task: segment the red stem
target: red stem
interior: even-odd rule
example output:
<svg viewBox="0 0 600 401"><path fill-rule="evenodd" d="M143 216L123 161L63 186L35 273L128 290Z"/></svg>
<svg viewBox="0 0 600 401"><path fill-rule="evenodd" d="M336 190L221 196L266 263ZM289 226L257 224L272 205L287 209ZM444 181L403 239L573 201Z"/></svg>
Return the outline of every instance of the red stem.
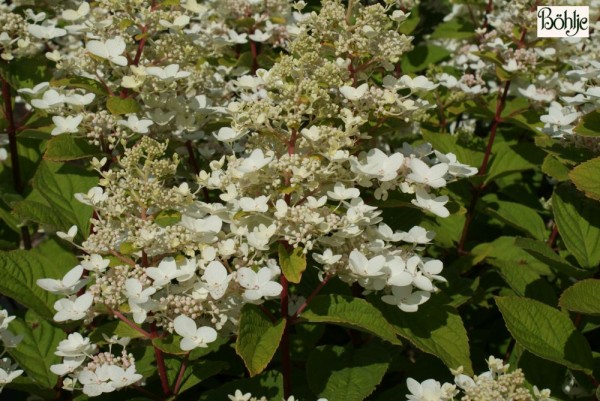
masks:
<svg viewBox="0 0 600 401"><path fill-rule="evenodd" d="M505 108L506 100L511 82L510 80L505 82L501 95L499 91L499 96L496 107L496 110L484 156L484 158L478 172L478 176L482 176L486 174L498 126L502 121L502 112ZM459 242L457 248L458 254L465 254L466 252L464 248L467 238L469 228L474 216L476 206L479 199L485 186L484 181L482 183L473 188L471 201L468 207L465 221Z"/></svg>
<svg viewBox="0 0 600 401"><path fill-rule="evenodd" d="M173 392L174 394L178 394L183 383L183 379L185 372L187 368L187 359L189 354L187 354L183 360L177 377L176 382L174 386L174 390Z"/></svg>
<svg viewBox="0 0 600 401"><path fill-rule="evenodd" d="M153 345L156 360L160 379L163 392L165 396L171 395L171 391L169 386L167 372L163 354L161 350L157 347ZM153 322L151 332L151 338L155 338L159 337L155 324Z"/></svg>
<svg viewBox="0 0 600 401"><path fill-rule="evenodd" d="M149 339L153 338L151 334L146 331L131 321L120 312L118 311L112 310L113 315L115 316L132 328L137 331L145 337Z"/></svg>
<svg viewBox="0 0 600 401"><path fill-rule="evenodd" d="M285 321L285 326L280 344L280 348L282 356L282 368L284 392L284 399L288 399L291 395L291 362L290 353L289 330L288 308L289 302L288 281L283 273L280 277L280 282L283 288L281 294L281 316Z"/></svg>
<svg viewBox="0 0 600 401"><path fill-rule="evenodd" d="M258 68L258 59L257 61L258 53L258 48L257 44L253 41L249 39L250 47L251 51L253 60L252 61L252 71L251 69L252 74L255 74Z"/></svg>
<svg viewBox="0 0 600 401"><path fill-rule="evenodd" d="M12 107L12 99L10 86L6 80L2 79L2 96L5 108L4 113L8 123L7 131L9 140L9 148L11 160L11 168L14 188L19 194L23 195L24 191L24 187L21 178L20 166L19 159L16 134L17 130L14 119L14 115ZM23 226L21 229L21 235L25 249L32 249L31 238L27 227Z"/></svg>
<svg viewBox="0 0 600 401"><path fill-rule="evenodd" d="M314 298L316 296L332 277L331 275L327 275L323 280L313 291L299 308L293 316L295 318L297 318L306 308Z"/></svg>

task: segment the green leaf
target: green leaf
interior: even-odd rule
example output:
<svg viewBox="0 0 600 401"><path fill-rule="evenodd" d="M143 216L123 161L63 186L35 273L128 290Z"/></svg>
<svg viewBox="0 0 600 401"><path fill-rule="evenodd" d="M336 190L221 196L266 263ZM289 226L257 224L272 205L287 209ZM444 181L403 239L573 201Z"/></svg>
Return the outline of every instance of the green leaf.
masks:
<svg viewBox="0 0 600 401"><path fill-rule="evenodd" d="M561 237L567 248L577 260L582 267L587 268L595 268L600 262L600 218L600 213L598 213L598 202L585 198L572 187L567 185L561 185L556 188L552 197L552 203L555 220Z"/></svg>
<svg viewBox="0 0 600 401"><path fill-rule="evenodd" d="M563 292L560 298L560 306L574 312L592 315L600 315L600 280L596 279L588 279L579 282L568 288Z"/></svg>
<svg viewBox="0 0 600 401"><path fill-rule="evenodd" d="M132 98L122 98L118 96L112 96L107 99L106 105L108 109L112 114L116 115L120 115L134 113L138 112L140 109L140 107L136 100Z"/></svg>
<svg viewBox="0 0 600 401"><path fill-rule="evenodd" d="M243 308L241 314L236 345L236 352L243 360L252 378L263 371L271 360L275 353L278 347L286 325L286 319L281 319L274 324L259 307L251 304L246 304Z"/></svg>
<svg viewBox="0 0 600 401"><path fill-rule="evenodd" d="M404 73L414 73L425 69L438 63L448 57L451 53L443 47L432 45L421 45L416 47L411 51L403 56L401 63L402 71Z"/></svg>
<svg viewBox="0 0 600 401"><path fill-rule="evenodd" d="M207 379L219 373L228 367L227 362L219 361L201 360L194 363L192 367L187 369L190 373L182 382L178 395L181 394Z"/></svg>
<svg viewBox="0 0 600 401"><path fill-rule="evenodd" d="M537 301L521 297L512 296L508 297L496 297L496 302L508 329L515 340L527 350L540 357L560 364L572 369L591 373L593 363L591 349L586 339L575 327L569 317L556 309Z"/></svg>
<svg viewBox="0 0 600 401"><path fill-rule="evenodd" d="M56 227L65 231L73 224L77 225L81 234L86 238L90 228L90 219L92 216L93 208L78 201L74 198L75 193L87 193L89 189L97 184L98 178L92 173L77 166L48 161L43 161L40 165L34 177L34 187L48 203L54 212L59 216L61 220L68 223L61 227Z"/></svg>
<svg viewBox="0 0 600 401"><path fill-rule="evenodd" d="M419 307L418 311L414 313L401 312L396 306L388 305L377 299L372 299L374 303L392 325L397 333L424 352L434 355L442 360L448 368L455 369L462 365L467 375L473 372L470 359L469 339L461 317L456 309L447 305L446 298L439 294L434 296L427 302Z"/></svg>
<svg viewBox="0 0 600 401"><path fill-rule="evenodd" d="M268 371L252 378L232 381L229 381L225 384L219 387L211 389L202 393L197 401L205 401L228 400L227 395L233 395L237 389L245 393L250 392L257 398L264 396L268 399L277 400L283 399L283 377L279 372L273 371Z"/></svg>
<svg viewBox="0 0 600 401"><path fill-rule="evenodd" d="M50 82L51 86L56 87L79 88L98 95L107 95L108 91L102 83L93 79L80 76L70 77L59 79L55 79Z"/></svg>
<svg viewBox="0 0 600 401"><path fill-rule="evenodd" d="M530 235L534 238L542 240L547 237L544 221L535 210L519 203L498 200L497 196L492 194L482 197L484 203L483 210L486 214L490 215L519 230Z"/></svg>
<svg viewBox="0 0 600 401"><path fill-rule="evenodd" d="M58 214L49 206L45 203L29 200L25 200L15 204L13 208L13 212L24 221L30 221L54 228L63 229L70 227L69 222L63 215Z"/></svg>
<svg viewBox="0 0 600 401"><path fill-rule="evenodd" d="M60 162L61 161L66 161L77 160L99 155L99 150L95 146L91 145L84 138L76 138L68 134L65 134L56 136L49 140L46 146L46 150L43 157L47 160Z"/></svg>
<svg viewBox="0 0 600 401"><path fill-rule="evenodd" d="M319 323L332 323L360 330L379 337L393 344L400 344L393 327L388 323L380 311L370 303L363 299L333 294L316 296L302 313L300 317L310 322Z"/></svg>
<svg viewBox="0 0 600 401"><path fill-rule="evenodd" d="M585 162L575 167L568 175L578 189L586 194L587 197L597 200L600 200L600 157L593 159Z"/></svg>
<svg viewBox="0 0 600 401"><path fill-rule="evenodd" d="M436 28L429 38L434 39L467 39L475 36L475 27L471 24L462 21L456 20L451 20L451 21L440 23Z"/></svg>
<svg viewBox="0 0 600 401"><path fill-rule="evenodd" d="M61 358L54 355L57 346L60 341L66 338L66 333L61 329L52 325L46 321L35 316L31 313L28 314L26 322L18 318L10 323L10 331L24 336L22 342L15 348L9 349L9 353L26 373L32 379L41 387L48 389L53 388L57 381L58 377L50 371L50 366L61 362Z"/></svg>
<svg viewBox="0 0 600 401"><path fill-rule="evenodd" d="M509 145L502 144L493 149L494 154L491 160L490 165L485 181L486 184L494 181L499 178L513 173L536 168L542 163L542 155L539 150L534 145L523 143L525 144Z"/></svg>
<svg viewBox="0 0 600 401"><path fill-rule="evenodd" d="M4 62L0 63L0 76L7 80L15 91L22 88L33 88L37 83L48 81L51 77L52 74L48 68L49 61L42 53L31 57L27 57L17 58L9 63Z"/></svg>
<svg viewBox="0 0 600 401"><path fill-rule="evenodd" d="M547 175L558 181L565 181L569 179L569 168L564 165L558 158L550 154L545 157L542 167L542 172Z"/></svg>
<svg viewBox="0 0 600 401"><path fill-rule="evenodd" d="M181 221L181 213L175 210L163 210L158 213L154 218L154 222L160 226L165 227L174 225Z"/></svg>
<svg viewBox="0 0 600 401"><path fill-rule="evenodd" d="M557 305L557 297L552 286L538 273L531 269L529 269L525 266L502 260L498 260L493 265L498 268L500 274L515 293L520 296L527 296L553 306Z"/></svg>
<svg viewBox="0 0 600 401"><path fill-rule="evenodd" d="M331 401L361 401L367 398L381 381L389 366L389 352L384 348L377 346L369 346L356 350L339 346L325 345L316 348L310 353L306 367L308 381L310 389L317 395Z"/></svg>
<svg viewBox="0 0 600 401"><path fill-rule="evenodd" d="M284 245L279 243L278 254L279 252L279 261L283 273L288 281L294 283L299 283L301 279L302 274L306 269L307 264L306 259L306 255L303 251L303 248L299 247L294 248L291 253L288 253Z"/></svg>
<svg viewBox="0 0 600 401"><path fill-rule="evenodd" d="M596 110L583 116L583 117L577 126L575 127L574 132L581 136L596 137L600 136L600 129L597 127L600 127L600 111Z"/></svg>
<svg viewBox="0 0 600 401"><path fill-rule="evenodd" d="M152 345L167 354L176 355L184 355L188 352L182 350L180 347L180 344L182 337L175 334L172 334L165 337L160 337L152 339Z"/></svg>
<svg viewBox="0 0 600 401"><path fill-rule="evenodd" d="M36 281L41 278L62 278L66 272L77 264L77 259L70 254L66 260L67 266L62 260L54 260L58 255L52 254L53 259L46 256L39 249L27 251L19 250L7 252L0 252L0 293L12 298L21 304L34 311L42 317L51 320L54 315L53 305L59 298L37 286Z"/></svg>
<svg viewBox="0 0 600 401"><path fill-rule="evenodd" d="M120 320L114 320L103 324L97 327L89 334L89 338L95 343L99 343L106 342L102 334L111 337L115 335L119 337L128 337L134 339L144 337L141 333Z"/></svg>
<svg viewBox="0 0 600 401"><path fill-rule="evenodd" d="M563 274L577 278L583 278L589 276L590 272L578 268L573 266L557 254L544 242L531 239L521 238L516 238L514 244L515 245L523 250L554 270Z"/></svg>

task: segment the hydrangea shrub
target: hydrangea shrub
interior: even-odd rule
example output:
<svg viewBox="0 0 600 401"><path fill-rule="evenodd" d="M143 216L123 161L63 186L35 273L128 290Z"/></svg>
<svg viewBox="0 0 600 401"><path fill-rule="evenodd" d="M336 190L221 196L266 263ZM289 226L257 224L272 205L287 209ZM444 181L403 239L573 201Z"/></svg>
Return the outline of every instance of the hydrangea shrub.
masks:
<svg viewBox="0 0 600 401"><path fill-rule="evenodd" d="M600 157L599 1L567 3L590 7L590 38L537 38L535 9L548 1L321 0L188 0L0 1L0 78L1 84L0 189L0 392L11 400L190 400L449 401L453 400L560 401L598 398L597 328L600 311Z"/></svg>

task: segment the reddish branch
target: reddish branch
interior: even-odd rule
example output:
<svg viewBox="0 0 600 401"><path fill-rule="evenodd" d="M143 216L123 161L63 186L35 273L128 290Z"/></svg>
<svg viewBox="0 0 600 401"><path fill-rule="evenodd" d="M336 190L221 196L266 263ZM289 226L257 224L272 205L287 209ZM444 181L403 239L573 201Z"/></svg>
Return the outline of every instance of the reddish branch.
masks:
<svg viewBox="0 0 600 401"><path fill-rule="evenodd" d="M9 148L11 160L11 166L13 182L14 187L17 192L22 195L24 194L24 186L22 182L21 175L16 134L17 130L14 119L14 115L12 107L12 102L11 89L7 81L2 78L0 78L2 82L2 96L4 104L4 114L8 124L7 130L9 141ZM23 226L21 229L21 235L25 249L32 249L31 238L27 227Z"/></svg>
<svg viewBox="0 0 600 401"><path fill-rule="evenodd" d="M495 115L493 120L483 161L479 169L478 176L484 176L487 171L494 141L499 124L503 121L502 114L506 105L506 100L511 83L510 79L506 81L497 101ZM458 253L462 255L467 253L464 248L468 235L468 231L474 216L477 203L485 187L485 183L483 182L472 188L472 194L471 201L468 207L465 221L459 242L457 248ZM523 27L521 33L517 46L519 48L525 47L525 40L527 32L527 28ZM492 11L493 7L492 1L490 1L486 10L486 16ZM531 11L535 10L539 2L539 0L532 6Z"/></svg>

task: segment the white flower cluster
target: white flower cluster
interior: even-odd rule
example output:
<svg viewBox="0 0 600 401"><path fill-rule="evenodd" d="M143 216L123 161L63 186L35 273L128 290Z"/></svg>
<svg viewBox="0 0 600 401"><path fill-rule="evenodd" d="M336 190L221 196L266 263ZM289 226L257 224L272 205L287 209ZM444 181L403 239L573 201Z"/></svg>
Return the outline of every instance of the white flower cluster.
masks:
<svg viewBox="0 0 600 401"><path fill-rule="evenodd" d="M75 332L70 334L58 344L55 355L63 357L62 363L50 366L50 371L59 376L68 376L63 381L63 388L70 391L81 389L83 393L91 397L112 392L137 383L142 380L142 375L136 372L134 355L127 353L126 348L130 340L128 337L119 338L115 336L109 337L103 334L105 340L110 347L108 352L99 352L97 345L92 343L90 338L84 337L79 333ZM112 348L116 343L123 348L120 356L113 355Z"/></svg>
<svg viewBox="0 0 600 401"><path fill-rule="evenodd" d="M10 358L4 356L7 350L7 349L16 347L23 340L23 335L16 335L9 331L8 329L10 322L14 320L16 316L9 316L7 311L3 309L0 309L0 341L4 349L0 355L0 394L4 386L10 383L15 379L23 374L23 370L18 369L18 365L12 362Z"/></svg>
<svg viewBox="0 0 600 401"><path fill-rule="evenodd" d="M219 129L216 139L231 145L232 155L210 162L210 172L201 171L198 177L200 188L194 192L191 185L176 179L179 155L166 158L168 143L160 143L145 135L118 158L118 165L106 166L107 159L92 161L101 178L98 186L75 198L95 208L92 232L80 247L88 256L61 279L42 279L37 284L50 291L69 296L55 303L55 321L90 319L107 308L114 316L178 333L183 351L206 346L217 339L217 330L234 331L243 303L259 303L280 295L284 278L274 254L310 256L319 265L322 280L336 276L349 283L357 282L368 292L379 291L383 301L412 313L436 291L435 282L443 281L441 261L419 255L435 234L417 226L406 232L395 232L382 221L380 209L365 202L365 198L386 199L391 191L403 192L412 205L441 217L449 216L447 196L438 193L448 182L477 173L475 169L458 162L455 155L434 151L428 143L415 148L405 143L398 152L382 152L369 134L369 120L380 124L409 124L430 106L420 95L437 87L425 77L393 76L393 65L410 46L410 39L397 31L401 18L387 6L354 4L348 9L336 0L323 1L322 11L305 17L289 50L271 69L243 76L237 82L241 99L227 106L233 125ZM122 55L113 52L121 43L102 44L88 41L89 51L119 68ZM155 73L175 82L185 82L178 67L169 67ZM149 123L132 116L119 124L142 131L148 128ZM372 79L373 70L388 70L380 84ZM221 204L207 197L207 189L220 193ZM76 233L74 229L58 235L71 242ZM203 191L204 201L198 200L197 192Z"/></svg>
<svg viewBox="0 0 600 401"><path fill-rule="evenodd" d="M254 396L250 393L244 393L238 389L237 389L233 395L228 395L229 401L269 401L265 396L259 398ZM291 396L286 399L282 399L282 401L299 401L293 396ZM320 398L316 401L328 401L324 398Z"/></svg>
<svg viewBox="0 0 600 401"><path fill-rule="evenodd" d="M118 144L118 139L149 134L186 140L200 140L208 142L204 152L208 155L221 148L211 135L205 135L204 127L223 119L222 108L237 91L231 80L255 69L259 61L270 60L274 47L284 46L297 30L296 23L303 16L297 12L292 13L289 0L261 1L242 0L208 1L199 4L194 0L168 5L142 1L125 1L105 0L91 3L81 0L76 8L66 8L51 18L44 13L37 14L32 23L21 22L21 31L45 41L49 50L45 56L56 64L55 79L52 84L42 83L31 89L22 90L21 94L30 105L53 115L52 135L71 134L84 137L108 151ZM127 114L124 118L114 115L115 108L103 98L122 99L129 107L117 114ZM1 46L4 35L11 44L16 34L3 32L0 36L0 47L9 57L8 47ZM17 14L7 13L5 18L20 18ZM13 30L12 25L7 22L3 26Z"/></svg>
<svg viewBox="0 0 600 401"><path fill-rule="evenodd" d="M515 400L526 401L554 401L550 396L550 389L539 390L535 385L532 393L525 384L525 377L520 368L509 372L509 364L505 364L501 359L490 356L487 361L489 371L470 377L462 373L462 367L452 372L455 377L455 383L441 383L433 379L429 379L420 383L412 378L407 378L407 386L411 394L406 396L407 401L450 401L454 400L469 401L487 400L502 401L511 401Z"/></svg>
<svg viewBox="0 0 600 401"><path fill-rule="evenodd" d="M529 99L533 108L541 113L542 131L554 137L572 136L574 128L583 116L600 107L600 84L598 80L600 65L597 59L600 27L598 23L600 1L595 0L591 2L569 1L569 5L589 5L591 26L589 38L551 39L537 39L535 35L536 11L527 0L513 1L495 1L486 9L465 4L454 4L452 12L445 17L444 21L463 20L469 23L481 21L481 26L475 30L476 35L470 39L436 39L431 41L451 51L453 56L442 64L458 72L458 76L447 72L436 73L436 82L448 89L446 103L472 98L487 93L494 93L502 90L498 85L498 72L505 79L512 79L508 94ZM457 126L466 125L467 131L474 131L469 127L474 120L464 118L448 128L452 132L457 131Z"/></svg>

